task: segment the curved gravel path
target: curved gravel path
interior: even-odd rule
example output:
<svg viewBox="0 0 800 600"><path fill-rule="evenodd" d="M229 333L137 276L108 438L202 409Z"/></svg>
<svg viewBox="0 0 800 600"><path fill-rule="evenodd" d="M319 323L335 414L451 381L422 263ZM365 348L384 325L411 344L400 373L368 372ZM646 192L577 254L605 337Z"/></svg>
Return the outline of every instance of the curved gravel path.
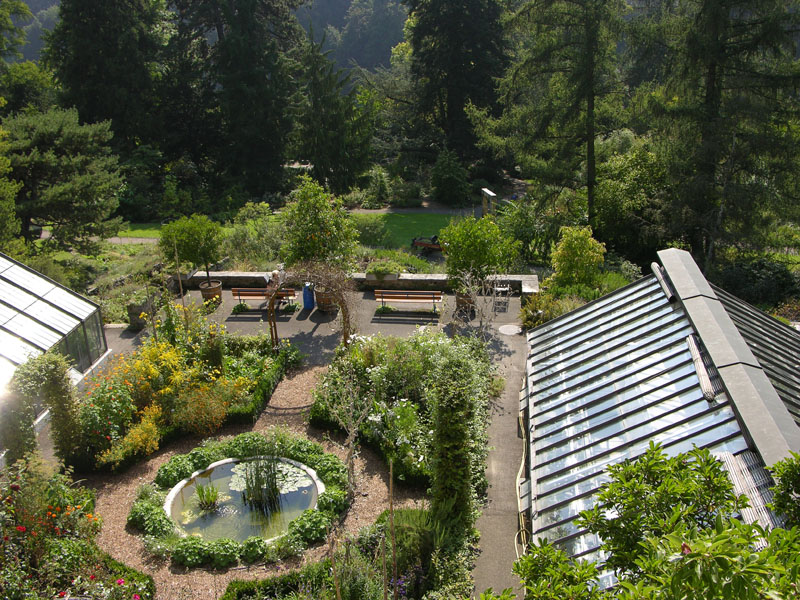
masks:
<svg viewBox="0 0 800 600"><path fill-rule="evenodd" d="M172 566L170 562L157 559L145 551L141 538L126 529L126 519L138 488L142 484L152 482L159 467L173 455L187 452L200 443L200 438L180 440L159 451L151 458L118 475L91 476L85 483L97 491L96 513L102 517L103 526L97 541L101 548L122 562L153 576L156 584L156 600L212 600L220 597L232 579L261 579L320 559L326 552L326 545L319 545L306 552L304 557L276 564L234 568L220 571L208 569L188 569ZM306 420L307 411L311 404L311 393L325 367L311 367L288 375L277 387L269 404L253 427L231 427L223 431L221 435L233 435L246 431L263 431L274 425L281 425L322 443L326 450L343 457L345 452L329 436L308 426ZM346 534L354 534L361 528L374 522L381 512L388 509L388 469L381 459L367 448L362 450L356 462L357 484L356 498L339 530ZM399 507L421 505L424 493L395 486L395 505Z"/></svg>

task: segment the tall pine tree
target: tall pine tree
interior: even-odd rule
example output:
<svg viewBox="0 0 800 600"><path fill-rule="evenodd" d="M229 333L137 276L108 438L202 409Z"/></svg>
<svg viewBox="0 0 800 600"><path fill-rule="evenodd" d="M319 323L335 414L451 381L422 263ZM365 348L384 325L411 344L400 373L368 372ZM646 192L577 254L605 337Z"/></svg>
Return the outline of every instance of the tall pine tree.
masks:
<svg viewBox="0 0 800 600"><path fill-rule="evenodd" d="M347 192L355 184L357 177L368 167L375 110L371 96L363 90L360 94L355 88L346 89L350 85L349 76L344 75L322 51L323 42L318 44L311 39L307 42L303 56L304 79L303 100L298 122L299 148L302 157L310 161L314 178L336 194Z"/></svg>
<svg viewBox="0 0 800 600"><path fill-rule="evenodd" d="M665 83L647 97L657 119L656 126L671 185L668 203L663 204L662 220L666 229L674 236L688 242L697 261L707 269L714 261L717 244L741 239L767 220L799 206L796 179L789 171L794 170L800 146L799 109L796 93L800 78L800 63L797 59L797 42L800 31L800 10L797 2L780 0L684 0L659 22L660 43L667 49L669 67Z"/></svg>
<svg viewBox="0 0 800 600"><path fill-rule="evenodd" d="M556 188L585 189L588 223L593 224L595 216L596 163L595 150L596 137L617 127L622 109L622 88L618 71L617 54L624 5L621 0L533 0L524 2L509 19L510 29L518 44L512 64L500 84L503 113L498 119L490 119L484 110L471 112L483 146L491 148L520 167L524 175Z"/></svg>
<svg viewBox="0 0 800 600"><path fill-rule="evenodd" d="M478 107L492 107L495 101L494 80L504 69L503 33L500 21L501 8L497 0L403 0L409 11L410 39L412 50L412 70L417 82L416 98L418 118L441 131L447 146L464 158L475 155L475 138L471 124L464 109L469 102Z"/></svg>
<svg viewBox="0 0 800 600"><path fill-rule="evenodd" d="M129 149L150 138L152 120L153 90L160 48L164 41L161 35L164 12L160 0L61 0L57 25L46 38L44 60L54 71L63 91L62 105L77 108L82 122L91 123L110 120L115 135L114 144L122 150Z"/></svg>

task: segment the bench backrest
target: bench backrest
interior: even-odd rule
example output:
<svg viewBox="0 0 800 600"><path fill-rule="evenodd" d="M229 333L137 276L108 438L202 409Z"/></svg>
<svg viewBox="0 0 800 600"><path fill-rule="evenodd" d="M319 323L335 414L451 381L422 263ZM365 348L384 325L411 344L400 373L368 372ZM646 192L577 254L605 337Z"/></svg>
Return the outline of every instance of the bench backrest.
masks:
<svg viewBox="0 0 800 600"><path fill-rule="evenodd" d="M376 300L387 299L409 299L432 300L437 300L442 298L443 293L440 291L434 291L414 290L410 291L402 290L374 290Z"/></svg>

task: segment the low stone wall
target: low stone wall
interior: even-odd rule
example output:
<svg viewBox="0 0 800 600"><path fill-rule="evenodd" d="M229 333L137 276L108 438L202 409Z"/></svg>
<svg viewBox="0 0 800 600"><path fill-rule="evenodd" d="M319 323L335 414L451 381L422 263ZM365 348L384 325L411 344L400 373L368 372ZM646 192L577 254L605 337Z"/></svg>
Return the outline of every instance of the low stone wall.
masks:
<svg viewBox="0 0 800 600"><path fill-rule="evenodd" d="M368 279L365 273L353 273L351 277L360 289L437 290L452 292L453 290L445 274L425 274L405 273L401 274L395 279L374 280ZM211 279L222 281L223 289L229 289L235 287L264 287L270 274L266 272L210 271ZM510 274L497 277L510 284L512 289L524 297L539 291L539 281L537 275L521 274ZM206 279L205 271L198 271L182 277L182 283L185 289L197 289L200 282Z"/></svg>

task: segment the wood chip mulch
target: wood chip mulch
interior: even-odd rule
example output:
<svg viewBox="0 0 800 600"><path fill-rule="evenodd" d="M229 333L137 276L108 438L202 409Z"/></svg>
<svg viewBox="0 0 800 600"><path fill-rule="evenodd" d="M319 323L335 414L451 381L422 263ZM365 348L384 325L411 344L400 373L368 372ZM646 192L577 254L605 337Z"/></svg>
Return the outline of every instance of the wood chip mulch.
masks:
<svg viewBox="0 0 800 600"><path fill-rule="evenodd" d="M101 548L123 563L152 576L156 582L156 600L208 600L220 598L232 579L262 579L318 560L327 553L327 544L322 544L307 550L303 557L277 564L240 567L218 571L210 569L186 569L154 557L145 550L140 536L126 529L126 519L139 486L153 481L159 467L175 454L186 453L199 444L200 439L184 439L163 448L148 460L118 475L93 476L84 482L97 491L96 514L100 515L103 525L97 541ZM276 389L267 407L252 427L229 427L221 435L233 435L247 431L263 431L272 426L281 425L322 444L326 450L344 459L344 450L337 442L341 440L338 436L325 434L308 426L306 415L311 403L311 393L326 367L311 367L288 374ZM388 466L369 448L362 448L356 462L356 498L339 528L339 536L356 533L360 528L372 524L381 512L388 509ZM394 485L394 502L397 507L422 506L424 494L420 491L407 489Z"/></svg>

